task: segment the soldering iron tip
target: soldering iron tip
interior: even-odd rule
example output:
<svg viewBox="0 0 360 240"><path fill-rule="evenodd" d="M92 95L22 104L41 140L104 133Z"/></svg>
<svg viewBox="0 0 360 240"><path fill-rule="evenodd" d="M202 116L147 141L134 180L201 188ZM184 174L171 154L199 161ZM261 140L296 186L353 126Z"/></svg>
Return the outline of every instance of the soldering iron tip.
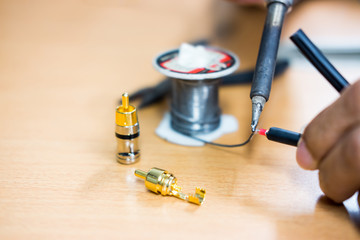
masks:
<svg viewBox="0 0 360 240"><path fill-rule="evenodd" d="M257 131L256 130L257 123L253 122L252 121L251 127L251 131L253 132Z"/></svg>
<svg viewBox="0 0 360 240"><path fill-rule="evenodd" d="M252 132L255 132L257 127L261 112L262 112L264 106L266 101L265 98L264 98L260 96L254 96L252 99L252 117L251 128Z"/></svg>

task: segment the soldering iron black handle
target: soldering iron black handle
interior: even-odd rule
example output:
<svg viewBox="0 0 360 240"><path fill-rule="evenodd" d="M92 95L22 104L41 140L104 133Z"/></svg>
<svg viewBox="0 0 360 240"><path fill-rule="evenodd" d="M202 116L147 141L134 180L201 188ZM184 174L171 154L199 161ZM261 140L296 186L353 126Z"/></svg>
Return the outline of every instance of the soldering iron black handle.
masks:
<svg viewBox="0 0 360 240"><path fill-rule="evenodd" d="M349 84L345 79L329 61L323 54L306 35L300 28L295 34L293 34L290 38L303 54L317 69L329 82L335 89L339 92L345 87L349 85Z"/></svg>
<svg viewBox="0 0 360 240"><path fill-rule="evenodd" d="M266 136L269 140L274 141L285 144L297 147L299 141L301 137L301 134L296 132L291 131L275 127L271 127L266 133Z"/></svg>
<svg viewBox="0 0 360 240"><path fill-rule="evenodd" d="M259 96L263 97L267 100L269 99L272 82L274 76L275 64L276 62L279 44L282 27L284 20L285 15L287 11L287 7L284 4L273 1L275 2L268 5L268 12L266 18L259 50L250 94L250 98L253 98L255 96Z"/></svg>

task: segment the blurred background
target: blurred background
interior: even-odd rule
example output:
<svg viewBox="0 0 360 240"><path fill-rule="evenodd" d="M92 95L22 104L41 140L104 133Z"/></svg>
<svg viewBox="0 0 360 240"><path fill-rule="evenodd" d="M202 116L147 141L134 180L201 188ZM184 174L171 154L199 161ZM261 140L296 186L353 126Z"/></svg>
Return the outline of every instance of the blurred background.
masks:
<svg viewBox="0 0 360 240"><path fill-rule="evenodd" d="M226 232L232 239L252 239L255 235L261 239L294 236L302 239L311 237L356 238L359 232L352 225L359 227L359 211L355 197L345 204L346 209L324 204L318 199L322 194L318 186L317 173L300 170L295 161L295 148L267 142L266 138L255 138L247 148L225 151L212 148L187 148L173 145L158 138L154 131L168 108L166 100L139 112L142 140L143 158L136 167L146 170L156 165L176 171L189 186L198 185L207 187L210 199L200 208L193 208L176 199L172 201L146 192L142 182L134 180L134 167L119 166L115 161L114 110L124 90L131 93L138 89L156 84L165 77L153 69L151 62L158 53L177 47L182 43L206 39L212 44L236 53L240 59L240 71L254 68L266 12L263 6L240 6L231 2L216 0L52 0L0 0L0 172L0 236L23 238L29 235L36 239L53 237L118 238L119 228L145 236L154 229L148 220L153 217L162 224L157 228L183 233L177 226L185 226L190 236L221 238ZM360 79L360 2L355 0L305 0L295 6L285 20L279 56L289 58L291 62L290 70L274 82L270 99L260 121L263 127L277 126L299 132L320 111L338 97L337 93L297 51L287 39L300 28L322 49L349 82ZM222 87L220 91L220 105L224 113L235 115L240 124L239 132L226 135L218 141L229 144L239 142L248 134L251 115L250 85L232 87ZM224 165L219 159L227 161Z"/></svg>

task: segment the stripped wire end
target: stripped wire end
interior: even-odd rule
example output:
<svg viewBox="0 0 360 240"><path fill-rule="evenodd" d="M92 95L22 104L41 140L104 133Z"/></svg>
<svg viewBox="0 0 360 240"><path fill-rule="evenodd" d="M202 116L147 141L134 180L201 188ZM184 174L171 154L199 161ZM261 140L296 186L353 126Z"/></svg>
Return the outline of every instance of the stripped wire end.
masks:
<svg viewBox="0 0 360 240"><path fill-rule="evenodd" d="M259 133L258 134L265 136L266 136L266 135L268 131L267 129L258 129L255 131Z"/></svg>

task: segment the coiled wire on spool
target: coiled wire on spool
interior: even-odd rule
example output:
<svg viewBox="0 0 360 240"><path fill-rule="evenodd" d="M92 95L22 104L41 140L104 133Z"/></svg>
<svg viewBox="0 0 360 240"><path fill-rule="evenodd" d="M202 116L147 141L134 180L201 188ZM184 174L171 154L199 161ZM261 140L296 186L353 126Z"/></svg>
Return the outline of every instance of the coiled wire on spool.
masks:
<svg viewBox="0 0 360 240"><path fill-rule="evenodd" d="M214 131L220 124L221 110L219 106L218 95L219 86L221 82L221 78L234 72L239 67L239 60L233 53L220 49L206 46L205 48L211 58L206 66L194 68L181 65L178 62L179 49L171 50L161 54L154 59L153 65L157 70L172 79L171 102L171 125L174 130L189 135L205 134Z"/></svg>

